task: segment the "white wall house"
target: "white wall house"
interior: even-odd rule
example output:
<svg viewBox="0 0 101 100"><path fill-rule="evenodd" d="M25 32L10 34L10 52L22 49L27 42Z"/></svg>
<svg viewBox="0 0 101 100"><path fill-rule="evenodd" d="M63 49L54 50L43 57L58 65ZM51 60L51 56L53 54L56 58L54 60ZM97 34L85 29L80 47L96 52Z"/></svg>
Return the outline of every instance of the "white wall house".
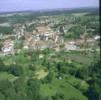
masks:
<svg viewBox="0 0 101 100"><path fill-rule="evenodd" d="M23 49L28 50L29 48L26 44L23 48Z"/></svg>
<svg viewBox="0 0 101 100"><path fill-rule="evenodd" d="M78 48L76 45L72 44L67 44L66 43L65 48L66 51L73 50L77 50Z"/></svg>
<svg viewBox="0 0 101 100"><path fill-rule="evenodd" d="M5 41L3 47L2 48L2 52L5 54L3 55L9 54L13 54L14 52L14 45L13 41Z"/></svg>
<svg viewBox="0 0 101 100"><path fill-rule="evenodd" d="M99 37L98 35L93 38L96 40L100 39L100 35Z"/></svg>

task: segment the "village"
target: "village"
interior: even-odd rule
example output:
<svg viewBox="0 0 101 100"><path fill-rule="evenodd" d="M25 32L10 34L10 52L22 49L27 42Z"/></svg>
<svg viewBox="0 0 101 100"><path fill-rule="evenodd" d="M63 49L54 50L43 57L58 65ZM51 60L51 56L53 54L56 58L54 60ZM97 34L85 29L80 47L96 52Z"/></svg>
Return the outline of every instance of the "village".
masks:
<svg viewBox="0 0 101 100"><path fill-rule="evenodd" d="M100 100L101 96L101 74L100 44L100 28L99 17L97 8L79 8L75 9L59 9L50 11L39 10L41 11L26 11L7 13L0 13L0 100ZM22 3L21 6L25 6Z"/></svg>
<svg viewBox="0 0 101 100"><path fill-rule="evenodd" d="M50 28L51 27L47 25L47 26L42 23L39 24L41 25L37 25L33 31L34 32L29 32L25 31L26 29L27 28L23 25L19 25L19 24L15 26L13 33L14 31L13 35L11 35L5 36L4 41L2 44L1 51L0 50L0 55L3 55L14 54L18 51L25 50L43 50L47 48L50 48L54 50L55 51L60 51L62 50L67 51L74 50L81 51L86 50L80 46L86 44L87 44L89 48L85 48L87 49L89 50L93 49L89 47L92 47L95 43L96 45L97 40L101 39L99 38L101 37L97 35L92 38L87 38L85 41L85 38L81 39L73 40L68 40L70 41L66 40L66 42L61 34L63 33L59 30L57 31L59 32L55 32ZM19 41L21 45L22 43L22 46L16 49L16 43L18 43ZM63 27L62 27L63 32L65 31ZM2 37L3 39L3 36Z"/></svg>

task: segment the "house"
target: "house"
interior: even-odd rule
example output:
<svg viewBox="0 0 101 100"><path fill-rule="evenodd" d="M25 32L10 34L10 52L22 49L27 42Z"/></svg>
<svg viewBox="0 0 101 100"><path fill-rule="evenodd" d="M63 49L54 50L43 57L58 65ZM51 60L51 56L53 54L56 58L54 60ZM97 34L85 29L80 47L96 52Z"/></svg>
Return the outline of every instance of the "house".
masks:
<svg viewBox="0 0 101 100"><path fill-rule="evenodd" d="M36 31L33 31L33 35L37 37L35 38L39 40L48 41L50 39L54 39L55 38L55 34L57 34L53 32L50 27L44 25L42 26L43 25L36 27Z"/></svg>
<svg viewBox="0 0 101 100"><path fill-rule="evenodd" d="M56 47L52 49L55 50L57 52L61 51L60 50L60 48L59 47Z"/></svg>
<svg viewBox="0 0 101 100"><path fill-rule="evenodd" d="M13 32L16 34L15 37L17 40L18 40L24 36L25 28L24 24L22 27L22 25L18 25L14 28Z"/></svg>
<svg viewBox="0 0 101 100"><path fill-rule="evenodd" d="M93 46L94 46L96 42L97 41L92 38L88 38L86 41L86 43L85 43L88 47Z"/></svg>
<svg viewBox="0 0 101 100"><path fill-rule="evenodd" d="M78 39L80 40L76 40L75 44L79 46L84 44L85 42L85 40L83 39Z"/></svg>
<svg viewBox="0 0 101 100"><path fill-rule="evenodd" d="M4 41L2 49L2 51L4 54L5 55L10 54L14 54L14 42L12 40L8 39L9 40Z"/></svg>
<svg viewBox="0 0 101 100"><path fill-rule="evenodd" d="M77 46L72 44L71 46L71 44L67 44L66 46L65 44L65 50L69 51L70 50L77 50Z"/></svg>
<svg viewBox="0 0 101 100"><path fill-rule="evenodd" d="M36 27L36 29L38 33L42 33L51 32L51 28L47 26L38 26L40 27Z"/></svg>
<svg viewBox="0 0 101 100"><path fill-rule="evenodd" d="M76 42L71 41L73 42L65 42L64 46L65 44L64 49L65 50L67 51L72 50L77 50L78 48L76 44L74 43Z"/></svg>
<svg viewBox="0 0 101 100"><path fill-rule="evenodd" d="M29 43L28 45L29 49L38 50L42 50L48 48L52 48L54 46L54 42L50 40L49 41L45 41L41 40L40 41L36 41L32 39Z"/></svg>
<svg viewBox="0 0 101 100"><path fill-rule="evenodd" d="M23 48L23 49L28 50L29 48L26 44Z"/></svg>
<svg viewBox="0 0 101 100"><path fill-rule="evenodd" d="M40 41L36 42L36 45L37 49L43 50L47 48L49 48L49 46L47 42L43 41Z"/></svg>
<svg viewBox="0 0 101 100"><path fill-rule="evenodd" d="M39 55L39 59L41 59L45 56L42 54L41 54Z"/></svg>
<svg viewBox="0 0 101 100"><path fill-rule="evenodd" d="M94 37L95 40L99 40L100 38L101 37L97 35L95 36Z"/></svg>

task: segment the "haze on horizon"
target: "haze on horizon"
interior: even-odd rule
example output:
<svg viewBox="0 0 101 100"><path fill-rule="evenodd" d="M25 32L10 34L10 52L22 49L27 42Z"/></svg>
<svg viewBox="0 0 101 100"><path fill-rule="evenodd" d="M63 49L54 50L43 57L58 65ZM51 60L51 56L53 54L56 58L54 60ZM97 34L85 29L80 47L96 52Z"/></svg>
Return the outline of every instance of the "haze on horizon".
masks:
<svg viewBox="0 0 101 100"><path fill-rule="evenodd" d="M65 8L73 8L88 7L99 7L99 0L74 0L76 1L72 0L0 0L0 12L4 12L17 11L33 10L39 10L46 9L50 9Z"/></svg>

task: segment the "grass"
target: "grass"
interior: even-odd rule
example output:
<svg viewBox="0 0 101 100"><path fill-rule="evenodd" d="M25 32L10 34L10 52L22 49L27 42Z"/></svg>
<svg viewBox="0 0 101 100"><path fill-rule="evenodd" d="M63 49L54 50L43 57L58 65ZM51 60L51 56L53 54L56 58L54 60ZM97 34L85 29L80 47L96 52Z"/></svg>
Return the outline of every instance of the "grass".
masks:
<svg viewBox="0 0 101 100"><path fill-rule="evenodd" d="M83 16L88 14L90 13L85 12L83 13L75 13L71 14L78 17L79 16Z"/></svg>
<svg viewBox="0 0 101 100"><path fill-rule="evenodd" d="M92 62L92 59L93 61L92 57L90 57L80 54L67 54L67 58L75 61L79 63L85 64L88 65Z"/></svg>
<svg viewBox="0 0 101 100"><path fill-rule="evenodd" d="M87 90L88 86L88 85L85 81L78 79L74 77L64 78L60 80L58 79L54 76L52 82L48 83L41 84L40 93L43 96L48 96L50 97L56 95L57 92L58 94L58 92L64 95L65 99L63 100L68 100L72 97L76 98L76 100L87 100L87 97L83 95L81 91L79 90L85 90L83 91ZM40 64L44 61L42 59L35 61L31 61L31 58L27 56L21 55L17 55L13 56L7 56L6 58L2 58L2 62L3 61L5 65L9 65L13 63L14 61L15 60L19 62L18 65L21 65L23 68L26 76L29 76L39 79L39 80L45 78L47 76L48 72L48 71L43 70L46 68L42 65ZM72 52L68 53L64 52L58 52L60 53L55 53L51 55L52 54L48 55L47 56L47 61L49 60L51 62L60 62L64 63L64 58L66 62L73 63L78 69L84 67L86 66L84 65L89 65L91 63L92 59L90 56L89 58L87 54L87 56L80 53ZM7 80L5 79L12 81L16 80L18 77L13 76L12 74L8 74L7 72L0 72L0 80ZM31 70L29 70L29 67L32 63L35 67L35 72ZM52 69L52 66L51 69L52 70L54 71L54 69ZM57 74L57 72L55 72L53 73ZM76 88L74 87L78 86L78 88ZM51 59L48 59L49 58ZM54 67L54 64L53 65Z"/></svg>
<svg viewBox="0 0 101 100"><path fill-rule="evenodd" d="M88 100L79 90L75 88L64 80L59 80L55 78L54 78L52 82L53 83L43 84L42 83L41 88L40 91L41 95L46 96L53 96L57 93L60 92L58 93L64 94L65 98L65 100L68 100L72 97L76 98L78 100Z"/></svg>
<svg viewBox="0 0 101 100"><path fill-rule="evenodd" d="M85 81L74 77L69 75L67 79L66 77L66 82L70 83L71 85L75 87L75 86L79 88L78 89L86 91L87 90L89 86Z"/></svg>
<svg viewBox="0 0 101 100"><path fill-rule="evenodd" d="M57 53L55 58L51 58L54 59L60 60L63 59L68 60L66 59L71 60L72 60L79 63L86 65L92 64L91 63L93 59L92 56L93 54L84 55L84 54L78 52L74 52L70 51L72 52L61 52Z"/></svg>
<svg viewBox="0 0 101 100"><path fill-rule="evenodd" d="M18 77L13 76L15 75L9 74L6 72L0 72L0 80L7 80L12 81L16 79Z"/></svg>
<svg viewBox="0 0 101 100"><path fill-rule="evenodd" d="M38 72L37 70L35 74L37 79L42 79L47 76L48 72L46 72L43 70L39 70Z"/></svg>

